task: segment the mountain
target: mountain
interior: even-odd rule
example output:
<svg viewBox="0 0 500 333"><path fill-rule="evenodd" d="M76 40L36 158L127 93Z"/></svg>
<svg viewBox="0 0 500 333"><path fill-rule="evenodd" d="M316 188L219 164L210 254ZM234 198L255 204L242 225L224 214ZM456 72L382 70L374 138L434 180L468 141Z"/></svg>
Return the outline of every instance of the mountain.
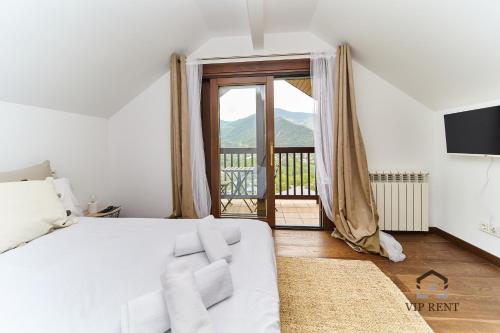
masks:
<svg viewBox="0 0 500 333"><path fill-rule="evenodd" d="M256 121L255 114L247 117L233 121L220 121L220 140L222 148L232 148L251 147L255 147L256 143Z"/></svg>
<svg viewBox="0 0 500 333"><path fill-rule="evenodd" d="M275 118L276 118L280 117L296 124L302 125L312 130L313 128L313 118L311 113L299 112L292 112L279 108L275 108L274 113L275 111Z"/></svg>
<svg viewBox="0 0 500 333"><path fill-rule="evenodd" d="M308 147L313 146L312 117L311 113L292 112L277 108L275 111L275 145L278 147ZM220 125L221 147L225 148L234 147L255 147L256 141L256 121L255 114L247 117L233 121L221 121Z"/></svg>
<svg viewBox="0 0 500 333"><path fill-rule="evenodd" d="M275 147L310 147L314 146L313 137L313 133L311 129L303 125L300 125L278 116L275 120Z"/></svg>

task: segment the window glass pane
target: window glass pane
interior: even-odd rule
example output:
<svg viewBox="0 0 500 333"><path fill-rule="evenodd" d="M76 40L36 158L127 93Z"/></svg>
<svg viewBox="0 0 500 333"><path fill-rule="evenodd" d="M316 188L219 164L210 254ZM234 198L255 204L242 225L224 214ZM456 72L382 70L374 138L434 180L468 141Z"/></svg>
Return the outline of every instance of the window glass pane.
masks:
<svg viewBox="0 0 500 333"><path fill-rule="evenodd" d="M275 137L275 168L276 226L306 226L317 227L321 226L319 206L316 194L316 187L313 132L313 113L314 101L311 95L311 81L310 78L292 78L274 79L274 115Z"/></svg>
<svg viewBox="0 0 500 333"><path fill-rule="evenodd" d="M221 216L252 216L267 217L266 193L267 189L266 176L266 156L267 140L266 136L265 91L265 85L246 85L242 86L219 87L219 130L221 183L220 181L221 201Z"/></svg>

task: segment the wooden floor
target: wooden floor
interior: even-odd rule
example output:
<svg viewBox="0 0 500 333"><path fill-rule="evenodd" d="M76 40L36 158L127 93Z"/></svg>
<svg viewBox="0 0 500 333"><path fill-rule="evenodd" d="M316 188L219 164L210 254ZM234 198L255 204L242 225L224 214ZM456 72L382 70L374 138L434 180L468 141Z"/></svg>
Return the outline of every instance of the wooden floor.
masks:
<svg viewBox="0 0 500 333"><path fill-rule="evenodd" d="M458 312L438 312L420 311L421 315L436 332L465 332L469 333L482 332L500 332L500 268L482 258L459 247L438 235L434 234L398 234L394 235L402 244L407 258L404 262L394 263L384 258L374 255L356 253L343 242L333 238L325 231L274 230L275 245L277 256L284 256L333 258L371 260L399 287L411 302L423 302L416 299L416 278L431 269L435 270L449 278L448 297L445 302L458 302Z"/></svg>

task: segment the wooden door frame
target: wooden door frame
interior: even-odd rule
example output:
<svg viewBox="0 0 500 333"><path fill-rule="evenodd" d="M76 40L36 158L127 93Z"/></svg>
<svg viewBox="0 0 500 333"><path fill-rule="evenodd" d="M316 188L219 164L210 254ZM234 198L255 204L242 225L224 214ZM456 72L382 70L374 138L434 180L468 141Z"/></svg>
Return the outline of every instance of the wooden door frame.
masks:
<svg viewBox="0 0 500 333"><path fill-rule="evenodd" d="M218 98L218 80L226 79L222 82L244 82L248 84L258 77L264 77L272 83L276 77L310 76L310 58L301 59L272 60L262 61L238 62L206 64L203 65L202 104L202 120L205 152L211 152L205 157L207 176L212 194L212 214L220 217L220 191L213 191L214 188L218 189L220 181L220 173L214 171L213 165L219 165L220 159L218 149L219 137L218 126L219 121ZM266 109L273 110L274 102L274 84L266 84ZM267 112L266 126L267 136L272 128L272 142L274 146L274 112ZM327 218L322 208L321 211L321 227L326 230L333 230L333 222ZM267 171L267 182L270 189L269 184L274 184L274 174ZM274 202L274 189L268 198ZM274 218L269 225L274 227ZM272 155L268 146L268 156ZM217 124L217 128L212 128L214 123ZM274 207L272 212L274 216ZM217 96L217 98L210 97Z"/></svg>
<svg viewBox="0 0 500 333"><path fill-rule="evenodd" d="M267 158L266 169L267 201L268 199L267 209L268 223L270 227L275 228L275 174L274 167L275 161L273 152L275 143L274 130L274 76L266 76L266 92L265 101L266 105L265 109L266 125L266 140L267 138L266 150Z"/></svg>
<svg viewBox="0 0 500 333"><path fill-rule="evenodd" d="M273 92L274 78L271 76L253 76L251 77L229 77L213 78L209 79L210 101L208 105L209 111L209 131L210 135L209 140L210 158L209 160L210 166L207 165L207 170L212 198L212 202L218 204L212 204L212 214L216 217L221 217L220 196L220 171L218 166L220 165L219 143L219 127L220 123L219 112L219 87L224 86L259 85L265 85L265 111L266 126L265 130L266 136L266 184L267 188L266 195L266 218L256 217L256 219L263 219L273 228L275 224L274 172L270 172L272 165L274 165L274 156L271 156L272 151L270 143L274 146L274 119L273 104L274 106Z"/></svg>
<svg viewBox="0 0 500 333"><path fill-rule="evenodd" d="M307 58L303 59L294 59L278 60L262 61L240 62L221 63L207 64L203 65L203 78L208 79L214 78L231 77L267 76L285 76L310 75L310 59Z"/></svg>

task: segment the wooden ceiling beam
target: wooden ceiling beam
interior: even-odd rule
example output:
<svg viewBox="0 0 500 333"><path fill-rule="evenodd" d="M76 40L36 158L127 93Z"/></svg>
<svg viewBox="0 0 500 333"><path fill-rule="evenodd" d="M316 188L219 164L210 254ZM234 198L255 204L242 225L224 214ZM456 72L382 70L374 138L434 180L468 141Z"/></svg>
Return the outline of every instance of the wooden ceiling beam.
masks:
<svg viewBox="0 0 500 333"><path fill-rule="evenodd" d="M247 0L247 6L248 16L250 27L253 48L257 50L264 48L264 0Z"/></svg>

